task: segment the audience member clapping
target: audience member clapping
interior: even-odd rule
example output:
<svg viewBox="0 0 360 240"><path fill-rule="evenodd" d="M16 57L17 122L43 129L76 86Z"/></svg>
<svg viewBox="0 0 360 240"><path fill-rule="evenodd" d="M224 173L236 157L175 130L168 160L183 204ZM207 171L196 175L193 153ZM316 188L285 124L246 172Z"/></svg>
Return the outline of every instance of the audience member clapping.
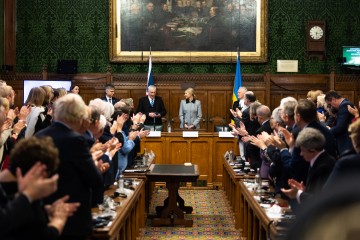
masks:
<svg viewBox="0 0 360 240"><path fill-rule="evenodd" d="M32 137L20 141L13 150L10 156L10 168L0 173L0 187L2 190L0 196L1 199L0 204L0 222L4 227L0 231L0 239L57 239L61 233L68 218L76 211L80 204L78 203L65 203L69 200L69 196L63 196L55 201L50 205L44 207L42 199L57 191L58 174L54 174L58 166L59 160L58 155L58 151L49 137L39 139Z"/></svg>
<svg viewBox="0 0 360 240"><path fill-rule="evenodd" d="M49 203L53 203L57 199L65 195L70 195L70 201L78 202L82 204L73 216L69 218L64 228L63 234L63 238L70 239L87 239L92 233L92 227L91 207L103 201L103 194L104 190L103 179L98 167L95 166L94 161L90 153L88 144L86 140L80 132L82 128L82 123L88 114L85 103L79 95L73 94L67 94L56 101L54 105L54 121L50 126L37 133L36 136L51 136L55 145L59 149L60 157L60 162L58 171L59 177L58 191L45 200Z"/></svg>

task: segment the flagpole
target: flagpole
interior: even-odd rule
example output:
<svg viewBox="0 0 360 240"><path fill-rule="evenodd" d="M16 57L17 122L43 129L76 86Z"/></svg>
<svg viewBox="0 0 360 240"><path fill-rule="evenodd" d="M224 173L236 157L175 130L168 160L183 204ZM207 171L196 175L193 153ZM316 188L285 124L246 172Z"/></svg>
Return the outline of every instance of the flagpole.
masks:
<svg viewBox="0 0 360 240"><path fill-rule="evenodd" d="M148 88L150 85L154 85L154 83L152 73L152 62L151 51L151 47L150 45L149 58L148 73L147 80L146 95L148 95Z"/></svg>

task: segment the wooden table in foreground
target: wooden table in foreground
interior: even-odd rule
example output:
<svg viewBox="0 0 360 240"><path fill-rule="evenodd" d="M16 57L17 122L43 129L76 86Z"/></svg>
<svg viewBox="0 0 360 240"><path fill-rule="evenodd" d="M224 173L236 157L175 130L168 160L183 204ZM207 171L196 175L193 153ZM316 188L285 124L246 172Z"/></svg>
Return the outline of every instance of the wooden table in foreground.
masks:
<svg viewBox="0 0 360 240"><path fill-rule="evenodd" d="M224 159L223 162L223 184L225 193L234 212L235 220L235 227L242 230L242 237L253 240L274 239L283 239L283 235L287 230L280 226L278 223L282 221L286 223L288 219L282 218L273 218L269 217L264 208L259 203L254 196L261 196L253 191L249 190L246 185L246 182L254 182L254 176L242 174L235 172L233 168L228 161ZM279 198L276 198L278 204L281 205L284 212L289 212L290 210L286 201Z"/></svg>
<svg viewBox="0 0 360 240"><path fill-rule="evenodd" d="M150 172L147 173L148 181L166 182L166 186L168 190L168 198L164 202L164 206L157 206L156 208L157 216L152 219L152 226L166 226L183 225L190 228L193 224L193 220L184 219L184 213L192 213L193 209L191 206L185 206L184 200L179 196L178 190L180 186L180 182L194 182L198 179L199 175L198 166L194 165L189 166L172 164L154 164L150 166Z"/></svg>
<svg viewBox="0 0 360 240"><path fill-rule="evenodd" d="M144 181L138 178L138 184L134 186L134 190L127 190L127 198L122 198L118 197L113 200L116 202L120 202L121 206L116 208L116 212L115 216L110 225L102 228L94 228L93 233L93 239L100 240L135 240L139 237L140 233L140 228L145 227L145 190ZM110 196L115 192L117 186L112 186L103 194ZM92 213L96 215L100 212L97 207L92 209Z"/></svg>
<svg viewBox="0 0 360 240"><path fill-rule="evenodd" d="M247 174L236 172L235 172L233 168L230 164L227 159L223 158L223 180L222 185L230 205L231 206L235 216L235 228L241 228L243 224L244 220L242 215L241 214L243 211L243 205L239 204L241 203L241 198L242 196L240 192L240 188L237 184L243 179L254 179L254 174Z"/></svg>
<svg viewBox="0 0 360 240"><path fill-rule="evenodd" d="M154 187L154 182L152 185L148 180L147 182L147 178L146 174L149 170L149 167L156 162L154 157L153 159L149 160L148 164L145 166L135 168L131 167L126 168L124 172L123 173L125 178L131 178L140 179L144 181L145 185L145 214L146 216L149 211L149 209L148 209L150 202L152 194Z"/></svg>
<svg viewBox="0 0 360 240"><path fill-rule="evenodd" d="M240 155L237 140L237 138L219 137L219 133L211 132L199 132L198 137L183 137L183 132L170 132L172 133L162 132L160 137L147 137L141 140L141 149L145 148L149 150L150 148L155 153L156 159L156 164L179 164L190 163L198 165L199 173L198 184L204 187L212 188L221 185L222 179L222 160L226 151L233 149L236 155Z"/></svg>

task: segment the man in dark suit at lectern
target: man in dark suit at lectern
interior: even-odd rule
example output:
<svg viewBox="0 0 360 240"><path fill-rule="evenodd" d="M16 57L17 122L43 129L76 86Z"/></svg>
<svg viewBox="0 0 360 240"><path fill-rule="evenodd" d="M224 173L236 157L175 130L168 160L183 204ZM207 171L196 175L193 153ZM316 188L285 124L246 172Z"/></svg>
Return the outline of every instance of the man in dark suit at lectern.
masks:
<svg viewBox="0 0 360 240"><path fill-rule="evenodd" d="M113 96L115 92L115 88L114 85L110 84L106 84L105 87L105 96L101 98L104 101L112 103L112 105L113 105L119 101L120 100L114 97Z"/></svg>
<svg viewBox="0 0 360 240"><path fill-rule="evenodd" d="M144 123L145 130L153 130L162 131L162 120L161 118L165 116L167 112L164 105L162 98L158 96L156 96L156 88L153 84L148 87L148 96L141 98L140 98L137 110L136 113L140 112L146 115L146 119Z"/></svg>

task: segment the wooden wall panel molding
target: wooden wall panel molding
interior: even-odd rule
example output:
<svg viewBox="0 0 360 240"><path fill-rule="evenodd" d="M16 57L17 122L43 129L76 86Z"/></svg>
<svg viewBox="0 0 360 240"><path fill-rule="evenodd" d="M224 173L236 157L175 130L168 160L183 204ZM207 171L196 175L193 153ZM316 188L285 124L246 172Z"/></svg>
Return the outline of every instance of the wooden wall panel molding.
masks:
<svg viewBox="0 0 360 240"><path fill-rule="evenodd" d="M228 108L232 106L232 95L234 76L233 74L155 74L154 77L155 82L158 87L158 94L163 97L168 113L166 120L173 120L173 129L179 128L178 113L180 100L183 99L184 88L193 86L198 97L203 103L203 121L200 126L208 131L213 131L213 125L218 123L218 121L208 124L211 118L219 119L223 116L229 122ZM329 90L334 86L334 90L346 93L346 97L351 97L350 100L356 103L359 99L360 93L360 76L356 75L335 75L332 71L329 75L321 74L317 74L313 75L309 74L243 74L243 86L254 92L260 102L267 105L272 109L278 106L281 98L288 96L293 96L296 98L304 98L309 90L315 89L319 89L325 92ZM42 79L45 77L48 79L69 79L80 87L80 92L86 102L94 98L104 96L104 85L107 83L114 83L116 90L115 97L122 98L127 98L132 97L136 108L140 97L145 96L146 80L148 74L112 74L108 71L107 73L97 73L66 75L52 74L47 74L45 69L46 74L40 73L2 74L1 78L6 81L13 87L17 94L15 100L16 105L22 105L22 98L23 80L28 79ZM219 109L226 109L223 111L219 111Z"/></svg>
<svg viewBox="0 0 360 240"><path fill-rule="evenodd" d="M154 74L154 81L156 85L160 88L170 88L177 87L178 89L182 89L180 84L189 83L189 85L194 84L196 89L214 89L216 90L220 88L223 89L230 89L232 90L234 78L234 74L157 74L159 75ZM112 74L112 82L115 86L142 87L146 86L147 74ZM253 74L249 75L243 74L243 86L247 85L251 86L255 85L259 83L264 83L264 75L260 74Z"/></svg>
<svg viewBox="0 0 360 240"><path fill-rule="evenodd" d="M275 90L277 89L281 90L296 91L306 91L318 89L325 90L329 89L329 75L317 74L319 75L308 75L300 74L298 75L271 75L270 83L271 85L271 90Z"/></svg>
<svg viewBox="0 0 360 240"><path fill-rule="evenodd" d="M338 74L340 75L335 75L335 82L359 82L360 80L360 75L358 74L352 74L342 75Z"/></svg>
<svg viewBox="0 0 360 240"><path fill-rule="evenodd" d="M340 93L340 91L338 92L342 95L341 96L348 99L352 102L354 102L355 95L354 91L341 91ZM357 105L355 102L355 106Z"/></svg>
<svg viewBox="0 0 360 240"><path fill-rule="evenodd" d="M14 102L15 100L15 106L21 106L23 103L23 84L24 80L37 80L42 79L42 75L40 74L17 74L15 75L11 74L7 75L2 75L1 78L2 80L6 81L8 85L12 86L15 92L15 97Z"/></svg>
<svg viewBox="0 0 360 240"><path fill-rule="evenodd" d="M3 74L1 75L1 79L6 81L10 83L9 84L18 82L22 84L23 82L23 80L39 80L43 79L41 74L27 73L22 73L20 74Z"/></svg>
<svg viewBox="0 0 360 240"><path fill-rule="evenodd" d="M340 91L354 91L359 92L360 90L360 75L337 75L335 78L335 84L334 82L335 89L339 90ZM352 100L358 101L358 98L354 99ZM353 94L356 95L358 94Z"/></svg>
<svg viewBox="0 0 360 240"><path fill-rule="evenodd" d="M49 80L63 79L66 80L72 80L73 84L79 86L80 90L80 94L86 103L89 103L89 101L95 98L103 97L105 93L104 87L107 82L108 82L108 78L107 74L96 73L93 73L89 74L77 74L71 75L53 74L49 74L48 77Z"/></svg>
<svg viewBox="0 0 360 240"><path fill-rule="evenodd" d="M13 66L13 70L15 73L16 67L16 4L17 0L5 0L3 1L4 11L4 57L3 62L5 65L9 65Z"/></svg>

